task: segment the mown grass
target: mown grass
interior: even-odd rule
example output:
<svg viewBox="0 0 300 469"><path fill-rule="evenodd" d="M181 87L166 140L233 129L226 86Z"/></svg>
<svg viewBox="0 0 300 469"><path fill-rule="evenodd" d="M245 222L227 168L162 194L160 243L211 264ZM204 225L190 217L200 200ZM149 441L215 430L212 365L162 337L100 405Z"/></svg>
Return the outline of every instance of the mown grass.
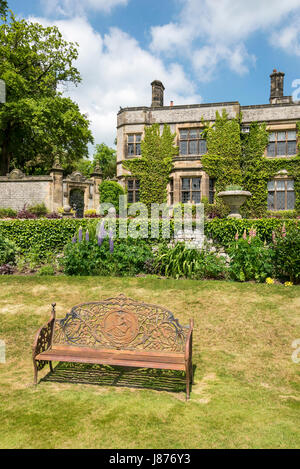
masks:
<svg viewBox="0 0 300 469"><path fill-rule="evenodd" d="M6 364L0 364L0 448L269 448L297 448L300 444L300 394L299 365L292 362L292 342L300 336L300 287L286 287L279 285L238 284L229 282L174 280L150 278L72 278L2 277L0 281L0 338L6 342ZM173 311L182 324L187 324L190 317L194 317L195 325L193 360L196 367L195 379L190 402L185 402L184 383L180 374L153 372L138 370L106 369L100 373L92 367L85 370L58 365L53 376L46 367L39 375L42 379L37 387L32 386L33 373L31 347L36 331L49 317L51 302L56 301L58 316L63 317L73 305L81 302L100 300L121 292L138 300L160 304Z"/></svg>

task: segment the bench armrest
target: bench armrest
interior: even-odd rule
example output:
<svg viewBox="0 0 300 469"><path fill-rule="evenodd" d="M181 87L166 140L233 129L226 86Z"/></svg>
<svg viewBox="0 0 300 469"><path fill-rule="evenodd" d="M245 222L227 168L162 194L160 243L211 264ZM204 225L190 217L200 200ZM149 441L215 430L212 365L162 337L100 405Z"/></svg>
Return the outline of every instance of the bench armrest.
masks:
<svg viewBox="0 0 300 469"><path fill-rule="evenodd" d="M56 304L54 303L53 302L52 307L51 317L47 323L39 329L37 333L32 347L33 355L33 359L40 353L45 351L48 350L51 345L55 320L55 308Z"/></svg>
<svg viewBox="0 0 300 469"><path fill-rule="evenodd" d="M191 319L190 322L190 327L187 336L185 350L185 361L189 361L191 359L192 355L192 339L194 323L193 319Z"/></svg>

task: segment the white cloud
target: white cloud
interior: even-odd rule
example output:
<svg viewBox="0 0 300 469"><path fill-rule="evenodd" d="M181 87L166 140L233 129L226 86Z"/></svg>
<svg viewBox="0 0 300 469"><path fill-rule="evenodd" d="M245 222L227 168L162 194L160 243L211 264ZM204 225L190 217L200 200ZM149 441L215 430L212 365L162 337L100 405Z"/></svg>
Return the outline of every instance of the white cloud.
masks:
<svg viewBox="0 0 300 469"><path fill-rule="evenodd" d="M273 46L277 47L282 49L289 54L294 55L300 56L300 16L297 16L293 21L289 22L288 26L286 26L273 32L270 41Z"/></svg>
<svg viewBox="0 0 300 469"><path fill-rule="evenodd" d="M159 54L164 54L169 57L178 54L182 54L190 60L198 74L198 78L203 81L210 79L218 64L223 61L227 62L230 69L240 74L246 73L249 67L255 63L255 57L246 50L245 42L253 32L262 31L271 36L271 29L279 25L287 19L290 14L300 10L300 0L207 0L180 0L183 6L177 23L172 22L168 24L151 28L152 40L150 47L153 52ZM295 22L291 28L287 27L280 32L284 35L278 40L282 47L289 47L291 42L298 38L299 30L299 22Z"/></svg>
<svg viewBox="0 0 300 469"><path fill-rule="evenodd" d="M75 18L52 22L43 18L29 18L45 25L56 24L66 40L79 42L79 57L75 65L80 71L82 78L82 83L77 87L70 87L66 94L79 104L81 111L88 114L96 143L104 142L109 145L113 144L116 134L117 113L120 107L135 106L151 106L151 82L155 79L161 80L165 86L165 104L172 100L177 104L201 102L201 97L196 92L195 86L186 75L182 67L178 63L174 62L166 66L161 59L140 47L139 43L131 36L117 28L111 28L107 34L102 36L94 30L85 18Z"/></svg>
<svg viewBox="0 0 300 469"><path fill-rule="evenodd" d="M41 0L41 3L44 8L46 16L53 13L67 17L82 16L86 10L100 11L108 13L115 7L120 5L122 6L126 6L129 0Z"/></svg>

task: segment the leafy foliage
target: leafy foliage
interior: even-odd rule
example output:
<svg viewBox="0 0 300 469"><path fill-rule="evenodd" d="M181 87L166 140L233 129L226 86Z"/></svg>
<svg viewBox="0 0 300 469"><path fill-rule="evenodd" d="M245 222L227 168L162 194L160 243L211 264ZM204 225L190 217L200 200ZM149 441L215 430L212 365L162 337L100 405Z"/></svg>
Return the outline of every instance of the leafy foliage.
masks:
<svg viewBox="0 0 300 469"><path fill-rule="evenodd" d="M0 236L0 265L11 263L14 263L16 259L17 249L16 245L11 241L7 239Z"/></svg>
<svg viewBox="0 0 300 469"><path fill-rule="evenodd" d="M156 123L151 126L145 128L145 137L141 144L141 152L142 156L131 161L123 161L123 167L131 172L132 176L136 178L140 181L140 201L150 207L152 203L162 203L167 201L167 186L169 179L169 175L171 171L173 158L178 152L178 147L174 146L175 134L172 134L169 126L165 123L162 134L160 134L160 125Z"/></svg>
<svg viewBox="0 0 300 469"><path fill-rule="evenodd" d="M5 0L0 0L0 16L5 15L8 7L7 1Z"/></svg>
<svg viewBox="0 0 300 469"><path fill-rule="evenodd" d="M272 275L273 271L273 252L262 240L257 237L250 236L246 237L240 238L228 248L228 253L231 258L229 271L232 278L242 282L252 280L259 282L264 282L267 277Z"/></svg>
<svg viewBox="0 0 300 469"><path fill-rule="evenodd" d="M145 242L138 240L116 240L114 244L114 249L112 253L109 248L109 240L105 238L100 247L95 240L89 241L85 241L74 243L69 243L65 248L63 261L64 271L67 275L102 275L104 276L111 275L117 276L134 275L145 271L145 262L153 256L151 249Z"/></svg>
<svg viewBox="0 0 300 469"><path fill-rule="evenodd" d="M212 253L208 253L203 250L190 249L186 247L185 243L178 242L173 248L169 248L165 245L162 245L155 260L155 264L157 272L166 276L177 278L183 277L191 279L216 278L225 278L227 269L224 258L220 257Z"/></svg>
<svg viewBox="0 0 300 469"><path fill-rule="evenodd" d="M119 211L119 196L125 194L124 190L121 185L116 182L112 181L103 181L99 186L100 198L100 202L103 203L109 203L113 204L116 209L117 214Z"/></svg>
<svg viewBox="0 0 300 469"><path fill-rule="evenodd" d="M274 240L275 242L273 245L275 271L276 277L282 280L289 280L295 283L300 283L300 230L295 226L286 231L285 229L277 230L277 235Z"/></svg>
<svg viewBox="0 0 300 469"><path fill-rule="evenodd" d="M89 122L85 116L80 113L78 105L69 98L64 98L58 88L67 83L77 85L80 81L79 71L71 64L78 56L76 44L65 41L56 26L49 27L23 20L17 20L12 13L9 22L5 21L0 26L0 78L6 82L7 94L7 101L0 109L0 137L1 159L0 174L6 174L10 167L19 167L29 173L47 171L51 168L55 154L59 153L62 164L67 164L84 156L88 153L87 144L93 140L89 127Z"/></svg>
<svg viewBox="0 0 300 469"><path fill-rule="evenodd" d="M207 150L207 154L202 156L201 161L204 169L211 177L216 179L216 192L223 191L228 184L236 184L240 185L242 183L241 164L241 160L242 148L240 134L240 121L239 117L234 119L229 119L227 114L224 110L221 116L217 111L214 126L206 128Z"/></svg>
<svg viewBox="0 0 300 469"><path fill-rule="evenodd" d="M99 166L102 172L103 179L113 178L116 174L116 151L105 144L101 143L96 145L96 149L93 156L93 160L86 158L81 159L71 168L68 170L77 170L87 177L90 177L94 170L96 166Z"/></svg>

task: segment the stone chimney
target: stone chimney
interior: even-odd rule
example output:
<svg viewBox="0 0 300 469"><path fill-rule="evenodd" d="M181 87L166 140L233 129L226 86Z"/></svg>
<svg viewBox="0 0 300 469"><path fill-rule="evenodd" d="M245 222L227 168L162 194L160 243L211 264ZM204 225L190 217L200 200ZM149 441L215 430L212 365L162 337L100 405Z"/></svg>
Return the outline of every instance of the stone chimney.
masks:
<svg viewBox="0 0 300 469"><path fill-rule="evenodd" d="M161 81L155 80L151 83L152 89L152 102L151 106L154 107L162 107L164 104L164 90L165 90L164 86Z"/></svg>
<svg viewBox="0 0 300 469"><path fill-rule="evenodd" d="M290 96L284 96L284 79L285 73L281 72L278 72L275 68L270 76L271 81L270 96L270 104L285 104L293 102Z"/></svg>

